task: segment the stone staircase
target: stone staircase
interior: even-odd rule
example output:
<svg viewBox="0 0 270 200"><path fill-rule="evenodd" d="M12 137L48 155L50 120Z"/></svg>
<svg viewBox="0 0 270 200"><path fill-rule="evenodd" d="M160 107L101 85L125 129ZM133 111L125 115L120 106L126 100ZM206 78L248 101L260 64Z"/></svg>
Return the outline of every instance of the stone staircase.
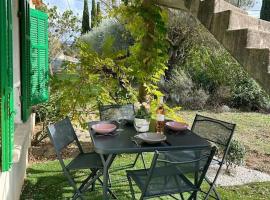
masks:
<svg viewBox="0 0 270 200"><path fill-rule="evenodd" d="M179 9L187 11L199 19L199 20L232 55L261 86L270 94L270 22L258 19L247 15L246 12L222 0L157 0L158 4L171 8Z"/></svg>

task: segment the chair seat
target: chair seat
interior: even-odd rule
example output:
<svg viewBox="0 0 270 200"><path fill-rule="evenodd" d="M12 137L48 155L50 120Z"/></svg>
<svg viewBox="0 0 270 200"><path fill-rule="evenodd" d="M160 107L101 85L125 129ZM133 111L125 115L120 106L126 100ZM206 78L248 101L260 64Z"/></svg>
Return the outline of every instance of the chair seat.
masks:
<svg viewBox="0 0 270 200"><path fill-rule="evenodd" d="M179 172L176 167L171 167L165 166L167 167L159 167L154 169L153 175L147 189L145 196L157 196L171 194L180 193L188 191L194 191L198 190L191 182L184 180L181 176ZM127 176L131 177L142 192L144 188L145 188L147 180L146 181L149 171L149 169L143 169L139 170L128 170L127 172Z"/></svg>
<svg viewBox="0 0 270 200"><path fill-rule="evenodd" d="M97 153L93 152L89 153L81 153L72 160L66 167L66 168L70 170L79 169L88 169L93 168L98 169L103 168L103 165L100 157Z"/></svg>

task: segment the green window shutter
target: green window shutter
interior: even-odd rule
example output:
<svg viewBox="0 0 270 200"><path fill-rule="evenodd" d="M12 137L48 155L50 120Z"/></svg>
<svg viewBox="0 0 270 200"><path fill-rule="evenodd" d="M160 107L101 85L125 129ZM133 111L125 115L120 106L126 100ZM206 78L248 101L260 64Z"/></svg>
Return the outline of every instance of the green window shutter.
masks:
<svg viewBox="0 0 270 200"><path fill-rule="evenodd" d="M20 50L21 58L21 95L22 119L25 123L27 121L31 113L31 86L30 82L31 76L30 55L30 11L29 4L28 0L19 0L20 6L20 46L21 52Z"/></svg>
<svg viewBox="0 0 270 200"><path fill-rule="evenodd" d="M31 48L31 104L34 105L48 101L49 97L49 91L48 87L49 77L48 54L48 18L47 14L37 10L30 9L30 22L31 26L30 30Z"/></svg>
<svg viewBox="0 0 270 200"><path fill-rule="evenodd" d="M0 64L1 68L0 75L0 89L1 93L0 100L0 128L1 132L0 136L1 140L1 163L2 171L8 171L12 165L13 155L13 150L14 116L13 91L13 65L12 32L12 20L11 1L5 0L0 2L0 11L1 15L0 20Z"/></svg>

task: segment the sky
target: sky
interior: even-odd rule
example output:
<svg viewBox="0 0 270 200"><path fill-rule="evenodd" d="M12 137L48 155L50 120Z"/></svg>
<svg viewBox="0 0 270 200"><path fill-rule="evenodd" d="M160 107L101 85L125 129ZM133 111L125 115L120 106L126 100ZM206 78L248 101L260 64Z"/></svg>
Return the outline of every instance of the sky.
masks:
<svg viewBox="0 0 270 200"><path fill-rule="evenodd" d="M83 6L83 0L43 0L44 3L51 5L51 6L56 5L60 11L63 11L69 9L73 10L74 13L79 15L80 17L82 16ZM253 7L249 8L248 11L249 15L259 18L260 14L261 4L262 6L262 0L253 0L255 1ZM91 11L91 0L88 0L89 4L89 11Z"/></svg>
<svg viewBox="0 0 270 200"><path fill-rule="evenodd" d="M259 18L260 16L260 11L262 4L262 0L255 0L254 6L249 9L248 11L249 15Z"/></svg>
<svg viewBox="0 0 270 200"><path fill-rule="evenodd" d="M44 3L50 6L54 6L54 5L58 7L58 8L62 13L65 10L69 9L73 10L74 13L79 15L80 16L82 15L83 7L83 0L43 0ZM89 11L91 11L91 1L87 1L89 2Z"/></svg>

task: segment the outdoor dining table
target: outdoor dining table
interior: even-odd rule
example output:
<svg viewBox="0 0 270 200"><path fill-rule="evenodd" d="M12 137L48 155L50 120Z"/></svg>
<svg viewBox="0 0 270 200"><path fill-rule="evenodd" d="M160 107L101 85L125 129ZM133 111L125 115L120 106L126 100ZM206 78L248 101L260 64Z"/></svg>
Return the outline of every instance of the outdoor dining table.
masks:
<svg viewBox="0 0 270 200"><path fill-rule="evenodd" d="M176 134L166 130L164 134L167 136L166 142L162 142L158 144L139 144L133 141L134 135L138 134L134 127L130 125L124 125L117 129L115 134L111 136L103 136L95 134L91 129L91 124L89 130L95 152L99 154L101 157L102 162L104 166L103 171L103 199L105 200L109 199L108 188L109 170L116 156L120 154L138 153L160 151L181 150L193 148L200 148L209 147L211 144L205 139L197 135L190 130L182 131Z"/></svg>

